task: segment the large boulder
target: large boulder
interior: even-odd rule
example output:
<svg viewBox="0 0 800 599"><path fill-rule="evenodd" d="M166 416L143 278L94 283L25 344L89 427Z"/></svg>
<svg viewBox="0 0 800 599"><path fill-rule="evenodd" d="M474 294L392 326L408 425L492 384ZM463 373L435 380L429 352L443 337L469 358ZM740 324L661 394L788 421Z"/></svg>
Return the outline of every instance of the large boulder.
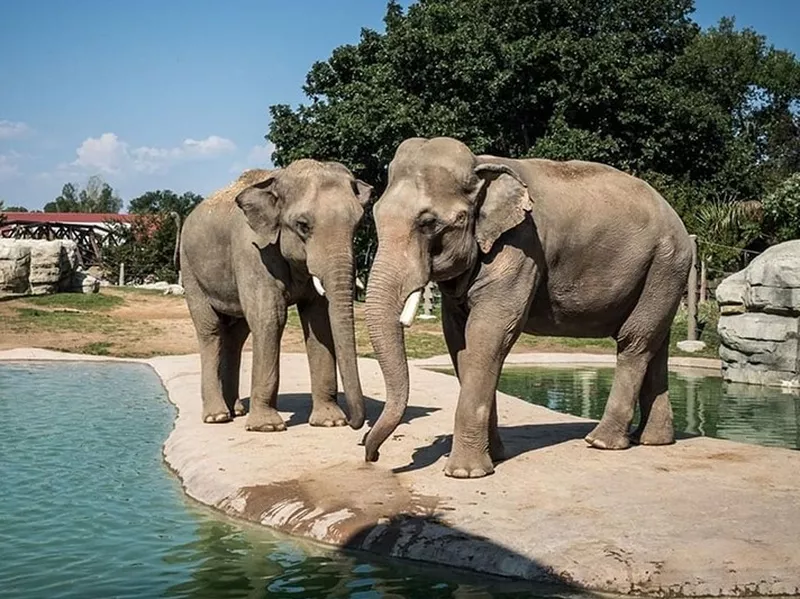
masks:
<svg viewBox="0 0 800 599"><path fill-rule="evenodd" d="M723 362L723 374L726 380L733 382L779 386L800 386L800 240L794 240L771 247L756 258L743 270L725 279L715 291L721 314L718 327L721 342L720 355Z"/></svg>
<svg viewBox="0 0 800 599"><path fill-rule="evenodd" d="M29 281L31 257L30 248L12 239L0 239L0 294L7 295L26 294L29 290Z"/></svg>
<svg viewBox="0 0 800 599"><path fill-rule="evenodd" d="M19 240L30 247L31 258L30 281L31 295L51 294L60 291L68 291L72 286L72 280L77 267L77 245L72 240Z"/></svg>
<svg viewBox="0 0 800 599"><path fill-rule="evenodd" d="M70 240L0 239L0 293L5 295L16 294L25 294L40 295L61 292L95 292L99 286L99 280L80 271L78 249L77 244Z"/></svg>

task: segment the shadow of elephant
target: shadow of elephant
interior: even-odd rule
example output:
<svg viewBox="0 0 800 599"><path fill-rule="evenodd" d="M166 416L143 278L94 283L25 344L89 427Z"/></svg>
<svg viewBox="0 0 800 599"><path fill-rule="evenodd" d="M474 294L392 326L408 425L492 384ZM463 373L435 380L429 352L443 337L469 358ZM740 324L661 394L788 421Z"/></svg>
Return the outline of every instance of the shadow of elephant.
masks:
<svg viewBox="0 0 800 599"><path fill-rule="evenodd" d="M278 400L279 411L290 412L291 416L286 422L287 428L308 423L312 408L312 399L310 393L287 393L279 395ZM384 402L364 395L366 415L366 430L373 426L384 406ZM407 423L413 420L427 416L432 413L440 410L440 408L409 406L405 413L401 422ZM250 407L250 397L246 397L241 400L248 414ZM344 395L340 393L337 397L338 405L344 405Z"/></svg>

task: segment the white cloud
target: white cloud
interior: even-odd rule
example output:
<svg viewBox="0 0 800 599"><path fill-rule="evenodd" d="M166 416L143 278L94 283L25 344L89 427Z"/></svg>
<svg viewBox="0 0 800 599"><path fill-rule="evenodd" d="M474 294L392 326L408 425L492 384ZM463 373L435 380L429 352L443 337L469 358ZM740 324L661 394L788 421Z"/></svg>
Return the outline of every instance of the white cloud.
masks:
<svg viewBox="0 0 800 599"><path fill-rule="evenodd" d="M20 122L14 122L7 120L0 120L0 139L8 139L22 136L27 133L30 129L27 124Z"/></svg>
<svg viewBox="0 0 800 599"><path fill-rule="evenodd" d="M78 158L71 164L87 169L113 174L132 171L149 173L162 172L178 162L197 160L213 157L236 150L236 145L230 140L219 136L213 135L201 140L187 139L178 146L168 148L143 146L132 148L114 133L104 133L99 137L86 139L76 151Z"/></svg>
<svg viewBox="0 0 800 599"><path fill-rule="evenodd" d="M107 173L117 173L130 161L130 156L127 143L123 142L113 133L104 133L98 138L87 138L77 150L78 157L72 164L89 169L95 169Z"/></svg>
<svg viewBox="0 0 800 599"><path fill-rule="evenodd" d="M255 146L250 149L244 163L237 162L232 165L230 172L238 174L245 170L252 168L271 168L274 166L272 162L271 155L276 150L274 143L268 142L265 145Z"/></svg>
<svg viewBox="0 0 800 599"><path fill-rule="evenodd" d="M182 150L186 153L192 155L215 155L236 150L236 146L231 140L214 135L212 135L203 140L186 139L183 143Z"/></svg>
<svg viewBox="0 0 800 599"><path fill-rule="evenodd" d="M0 154L0 181L5 181L14 178L20 174L19 168L16 159L19 156L13 152L9 154Z"/></svg>

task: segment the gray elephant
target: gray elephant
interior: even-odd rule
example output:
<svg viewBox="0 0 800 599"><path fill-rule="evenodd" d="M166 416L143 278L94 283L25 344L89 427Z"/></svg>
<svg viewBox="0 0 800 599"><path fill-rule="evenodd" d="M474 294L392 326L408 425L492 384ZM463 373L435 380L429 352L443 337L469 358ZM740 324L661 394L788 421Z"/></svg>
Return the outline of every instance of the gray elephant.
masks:
<svg viewBox="0 0 800 599"><path fill-rule="evenodd" d="M503 446L497 428L496 388L505 358L521 332L576 337L613 337L617 343L617 366L604 416L585 440L600 449L624 449L632 442L656 445L674 442L672 411L668 396L667 365L670 327L686 286L692 253L689 236L680 218L663 198L645 182L605 165L581 161L519 160L473 155L463 143L450 138L411 138L400 144L389 167L387 188L373 209L380 244L368 281L366 311L368 330L385 379L387 398L382 414L365 438L366 460L377 461L379 447L399 424L408 401L409 384L402 325L411 326L423 287L432 279L441 290L444 335L460 384L452 447L444 472L453 477L481 477L493 472L493 462L503 459ZM641 409L641 424L633 435L629 434L637 399Z"/></svg>
<svg viewBox="0 0 800 599"><path fill-rule="evenodd" d="M357 430L364 423L364 402L357 367L353 309L353 237L373 189L340 164L303 159L277 170L252 170L244 172L238 180L204 200L186 218L180 240L180 261L186 298L199 342L201 355L203 420L208 423L226 422L246 412L238 396L241 352L249 332L253 334L253 359L250 410L245 428L255 431L283 431L286 425L277 411L280 344L289 306L296 303L304 332L310 370L313 407L309 423L318 426L348 425ZM337 361L347 401L348 419L337 404Z"/></svg>

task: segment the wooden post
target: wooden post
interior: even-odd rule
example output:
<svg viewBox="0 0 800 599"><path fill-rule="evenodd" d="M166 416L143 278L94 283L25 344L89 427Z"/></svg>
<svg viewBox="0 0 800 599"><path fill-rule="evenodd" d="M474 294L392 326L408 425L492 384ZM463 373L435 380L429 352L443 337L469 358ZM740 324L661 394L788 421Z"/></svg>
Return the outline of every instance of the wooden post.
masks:
<svg viewBox="0 0 800 599"><path fill-rule="evenodd" d="M692 261L688 279L687 300L687 307L688 311L687 320L687 340L692 341L697 340L697 267L697 252L696 235L690 235L692 247Z"/></svg>
<svg viewBox="0 0 800 599"><path fill-rule="evenodd" d="M125 283L125 266L124 262L121 262L119 268L119 276L118 285L122 287Z"/></svg>
<svg viewBox="0 0 800 599"><path fill-rule="evenodd" d="M700 295L699 302L702 304L707 302L707 265L704 257L701 261L700 284Z"/></svg>

